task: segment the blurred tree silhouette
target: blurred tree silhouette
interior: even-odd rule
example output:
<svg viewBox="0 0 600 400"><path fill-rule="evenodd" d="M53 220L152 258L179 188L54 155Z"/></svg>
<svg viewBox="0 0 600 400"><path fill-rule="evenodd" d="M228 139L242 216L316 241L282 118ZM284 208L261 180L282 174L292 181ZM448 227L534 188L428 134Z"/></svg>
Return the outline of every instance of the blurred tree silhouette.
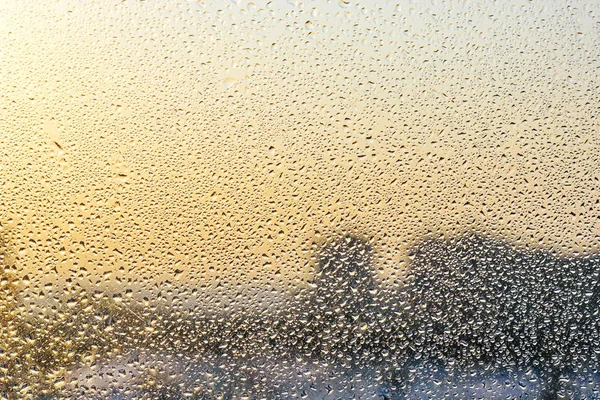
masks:
<svg viewBox="0 0 600 400"><path fill-rule="evenodd" d="M32 330L19 307L19 280L15 271L7 262L7 240L3 237L0 241L0 390L3 398L20 398L27 389L27 382L41 373L34 368L29 368L26 350L31 346L30 334Z"/></svg>
<svg viewBox="0 0 600 400"><path fill-rule="evenodd" d="M60 393L65 384L69 368L78 365L93 363L95 358L106 356L134 344L126 338L149 338L143 335L145 325L131 310L112 301L104 293L98 300L91 294L83 292L78 299L62 299L62 307L52 310L49 317L34 316L22 304L22 292L26 287L23 283L28 277L20 278L15 267L6 263L7 241L3 240L0 244L0 397L10 399L33 398L40 395L51 396Z"/></svg>
<svg viewBox="0 0 600 400"><path fill-rule="evenodd" d="M376 288L372 266L372 247L366 241L354 236L346 235L333 241L325 246L320 252L318 260L318 270L314 280L316 287L314 294L314 304L319 312L325 315L333 314L345 319L349 323L354 324L366 316L368 309L373 303L374 296L373 292Z"/></svg>
<svg viewBox="0 0 600 400"><path fill-rule="evenodd" d="M345 235L334 239L323 247L318 255L317 272L314 281L316 287L309 303L309 311L311 315L311 335L315 345L314 351L317 357L345 362L355 367L363 359L369 356L365 343L372 333L376 312L375 307L376 286L373 268L373 247L365 240L353 235Z"/></svg>
<svg viewBox="0 0 600 400"><path fill-rule="evenodd" d="M470 234L448 241L438 240L424 241L414 249L409 282L405 289L407 298L411 307L405 318L411 321L414 358L445 361L452 360L454 364L466 367L481 364L502 368L513 367L524 369L530 367L536 368L544 382L542 398L556 398L560 376L571 372L578 366L599 363L593 350L598 344L600 323L598 316L600 287L599 273L600 259L561 259L539 250L517 250L505 243Z"/></svg>

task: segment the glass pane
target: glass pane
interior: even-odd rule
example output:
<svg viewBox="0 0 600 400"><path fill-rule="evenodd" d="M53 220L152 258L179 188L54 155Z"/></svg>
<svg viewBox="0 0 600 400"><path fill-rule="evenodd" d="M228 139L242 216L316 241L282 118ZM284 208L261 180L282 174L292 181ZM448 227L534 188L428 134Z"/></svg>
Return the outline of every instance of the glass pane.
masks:
<svg viewBox="0 0 600 400"><path fill-rule="evenodd" d="M7 399L412 399L473 398L588 399L600 397L600 81L600 3L594 0L533 2L284 0L278 1L4 0L0 2L0 254L0 394Z"/></svg>

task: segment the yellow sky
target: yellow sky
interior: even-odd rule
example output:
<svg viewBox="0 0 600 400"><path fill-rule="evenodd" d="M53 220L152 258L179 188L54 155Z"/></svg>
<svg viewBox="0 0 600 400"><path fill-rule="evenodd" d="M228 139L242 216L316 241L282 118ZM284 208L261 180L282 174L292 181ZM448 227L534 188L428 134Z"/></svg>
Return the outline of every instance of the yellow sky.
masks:
<svg viewBox="0 0 600 400"><path fill-rule="evenodd" d="M14 0L0 5L0 81L1 221L15 266L33 275L119 285L170 280L191 285L296 285L311 271L312 243L335 232L353 231L375 238L383 276L403 272L406 248L425 235L455 235L470 229L570 255L598 251L600 232L600 144L598 66L600 58L598 9L567 2L544 3L512 2L513 6L466 2L431 3L353 2L176 2L98 1L21 2Z"/></svg>

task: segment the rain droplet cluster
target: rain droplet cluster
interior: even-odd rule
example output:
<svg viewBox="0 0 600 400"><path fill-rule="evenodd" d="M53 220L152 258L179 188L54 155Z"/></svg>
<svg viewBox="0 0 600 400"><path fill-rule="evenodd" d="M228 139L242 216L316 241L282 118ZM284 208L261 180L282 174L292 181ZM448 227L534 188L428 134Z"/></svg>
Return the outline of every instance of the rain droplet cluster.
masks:
<svg viewBox="0 0 600 400"><path fill-rule="evenodd" d="M600 65L600 8L595 1L511 2L367 1L112 1L5 1L0 7L0 397L12 399L281 399L600 398L600 167L600 85L597 72Z"/></svg>

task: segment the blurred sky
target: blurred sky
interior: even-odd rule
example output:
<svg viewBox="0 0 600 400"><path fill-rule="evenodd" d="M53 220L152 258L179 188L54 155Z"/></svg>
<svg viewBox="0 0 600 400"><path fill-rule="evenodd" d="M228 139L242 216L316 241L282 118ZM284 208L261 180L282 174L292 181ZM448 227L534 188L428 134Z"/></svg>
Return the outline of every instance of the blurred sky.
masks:
<svg viewBox="0 0 600 400"><path fill-rule="evenodd" d="M0 5L0 224L9 244L9 258L19 270L59 281L71 276L83 284L143 285L168 280L193 286L240 285L279 288L298 285L310 274L315 243L336 232L351 231L375 238L382 277L404 273L407 247L424 236L456 236L469 229L568 256L598 251L600 234L599 13L599 2L461 1L365 2L345 1L163 1L4 1Z"/></svg>

